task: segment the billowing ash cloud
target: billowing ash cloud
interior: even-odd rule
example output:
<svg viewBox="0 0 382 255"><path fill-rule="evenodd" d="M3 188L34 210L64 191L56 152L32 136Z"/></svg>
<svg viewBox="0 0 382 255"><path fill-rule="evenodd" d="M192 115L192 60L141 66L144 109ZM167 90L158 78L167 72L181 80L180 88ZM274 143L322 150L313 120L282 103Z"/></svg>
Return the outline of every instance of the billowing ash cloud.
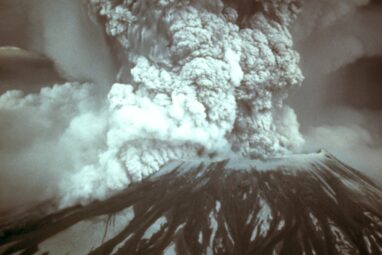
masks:
<svg viewBox="0 0 382 255"><path fill-rule="evenodd" d="M132 66L129 70L121 69L120 83L113 85L108 95L108 111L107 150L101 154L98 163L84 167L74 178L74 184L69 190L86 195L93 196L96 189L101 194L140 179L157 170L165 163L172 160L230 153L259 158L263 158L287 153L300 145L303 140L298 132L298 125L292 110L283 106L283 101L289 88L301 84L302 76L298 66L298 55L292 48L292 41L288 28L294 5L288 2L280 6L264 4L264 11L259 11L239 22L238 12L228 4L224 5L221 1L127 1L117 4L107 1L91 1L92 5L106 21L106 29L124 52L120 57L124 66Z"/></svg>
<svg viewBox="0 0 382 255"><path fill-rule="evenodd" d="M127 1L116 6L109 1L92 1L101 15L107 18L106 26L108 33L116 39L126 52L122 57L132 68L121 80L132 85L134 93L128 86L119 86L119 90L126 88L128 94L138 95L152 101L157 97L161 98L155 104L169 109L179 101L175 97L184 97L185 103L174 108L184 112L184 116L178 116L179 121L189 122L187 116L194 120L186 125L205 130L207 137L202 141L196 141L208 150L219 139L218 147L222 149L221 142L227 142L243 154L258 157L265 157L285 152L294 146L285 133L294 130L279 130L274 121L274 116L281 120L283 115L290 115L289 110L281 110L282 102L289 87L299 85L303 78L297 65L298 56L292 49L291 37L287 28L290 16L287 3L282 6L263 4L267 11L257 12L240 23L237 10L219 1L161 1L155 3L144 1ZM187 113L191 108L200 109L201 113ZM275 13L280 15L273 20L270 16ZM175 137L168 139L172 141L179 139ZM182 124L178 125L184 131ZM211 132L214 128L218 132Z"/></svg>
<svg viewBox="0 0 382 255"><path fill-rule="evenodd" d="M101 94L95 86L75 84L57 85L51 88L44 88L40 94L23 96L17 91L8 92L0 98L0 114L4 115L2 125L7 125L1 137L5 155L13 155L2 161L8 181L27 171L34 171L37 183L44 176L60 179L60 191L65 205L96 198L102 198L152 173L165 163L175 159L188 159L196 157L218 157L234 154L255 158L264 158L282 155L298 150L303 142L293 110L283 104L289 89L301 85L302 75L298 66L299 56L292 47L292 37L288 29L298 13L300 7L296 1L279 1L243 2L214 0L206 1L170 1L128 0L124 1L90 0L89 5L98 17L105 22L105 29L115 48L122 66L118 76L118 83L113 84L107 94Z"/></svg>
<svg viewBox="0 0 382 255"><path fill-rule="evenodd" d="M8 91L0 97L0 127L1 131L0 142L0 177L2 184L0 188L0 199L2 207L18 206L48 198L58 192L58 183L80 169L86 164L90 164L98 159L98 154L104 147L104 136L106 125L106 117L102 116L103 110L99 105L94 94L94 86L87 84L66 83L68 84L56 85L51 88L43 88L39 94L24 95L21 91Z"/></svg>

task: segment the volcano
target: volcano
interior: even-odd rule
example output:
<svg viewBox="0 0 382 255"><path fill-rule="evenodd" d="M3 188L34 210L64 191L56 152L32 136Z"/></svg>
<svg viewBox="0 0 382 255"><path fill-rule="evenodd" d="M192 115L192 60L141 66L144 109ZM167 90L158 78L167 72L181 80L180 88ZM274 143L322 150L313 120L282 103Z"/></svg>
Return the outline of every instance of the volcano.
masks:
<svg viewBox="0 0 382 255"><path fill-rule="evenodd" d="M264 161L241 159L229 159L217 161L200 160L171 162L161 168L158 172L103 201L52 211L53 201L49 201L37 207L20 214L3 215L0 238L1 254L263 254L382 254L382 189L356 170L342 163L326 151L321 151L317 153L296 155Z"/></svg>

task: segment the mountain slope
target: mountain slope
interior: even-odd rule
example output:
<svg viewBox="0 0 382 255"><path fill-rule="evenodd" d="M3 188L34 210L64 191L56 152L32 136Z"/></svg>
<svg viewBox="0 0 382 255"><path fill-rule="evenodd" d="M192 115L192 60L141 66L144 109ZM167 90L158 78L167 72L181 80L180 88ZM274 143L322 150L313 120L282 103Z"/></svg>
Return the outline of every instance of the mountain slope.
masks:
<svg viewBox="0 0 382 255"><path fill-rule="evenodd" d="M157 173L140 183L135 184L107 200L63 210L46 216L12 219L9 224L3 224L0 245L2 254L12 254L17 251L23 254L44 254L47 250L54 254L236 254L382 254L382 190L371 181L356 171L343 164L325 151L316 154L300 155L270 160L266 162L234 159L215 162L202 161L186 162L173 162L165 166Z"/></svg>

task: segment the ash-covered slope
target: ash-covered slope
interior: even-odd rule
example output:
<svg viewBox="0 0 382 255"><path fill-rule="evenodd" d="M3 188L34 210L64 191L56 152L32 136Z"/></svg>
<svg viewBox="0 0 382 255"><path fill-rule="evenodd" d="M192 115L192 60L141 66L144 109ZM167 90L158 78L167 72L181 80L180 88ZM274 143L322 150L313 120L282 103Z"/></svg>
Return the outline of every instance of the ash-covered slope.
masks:
<svg viewBox="0 0 382 255"><path fill-rule="evenodd" d="M71 208L38 218L28 216L24 219L12 219L11 224L3 224L0 245L2 254L43 254L47 251L53 254L228 254L382 254L382 190L361 174L340 162L331 155L323 151L316 154L294 156L266 161L230 160L215 162L174 162L167 165L158 172L138 184L134 184L122 192L104 201Z"/></svg>

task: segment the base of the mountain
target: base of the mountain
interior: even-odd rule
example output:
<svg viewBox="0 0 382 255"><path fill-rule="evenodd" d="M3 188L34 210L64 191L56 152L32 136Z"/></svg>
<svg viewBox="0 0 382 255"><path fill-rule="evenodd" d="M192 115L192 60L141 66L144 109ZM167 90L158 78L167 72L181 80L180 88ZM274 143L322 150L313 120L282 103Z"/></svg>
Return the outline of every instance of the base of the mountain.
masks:
<svg viewBox="0 0 382 255"><path fill-rule="evenodd" d="M132 185L125 190L107 200L66 209L44 216L30 216L13 219L8 223L2 225L0 235L0 253L5 254L180 254L261 254L382 254L382 189L355 170L343 164L327 152L322 152L315 154L294 156L265 162L245 160L226 160L218 162L197 161L193 162L174 162L162 168L159 172L139 183Z"/></svg>

